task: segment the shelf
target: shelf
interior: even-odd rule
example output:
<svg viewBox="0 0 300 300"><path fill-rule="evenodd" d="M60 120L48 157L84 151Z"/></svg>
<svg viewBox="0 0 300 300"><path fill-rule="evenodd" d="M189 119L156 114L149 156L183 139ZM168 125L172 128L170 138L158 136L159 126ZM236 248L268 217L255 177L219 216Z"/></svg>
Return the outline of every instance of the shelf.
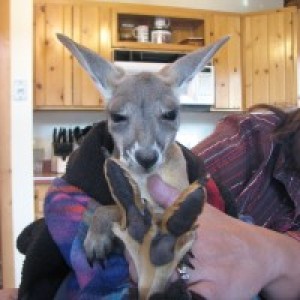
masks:
<svg viewBox="0 0 300 300"><path fill-rule="evenodd" d="M196 17L194 16L190 17L184 16L181 17L170 14L161 15L154 11L152 15L150 11L143 13L132 13L125 11L117 10L113 12L112 47L114 48L153 49L169 51L179 51L188 52L203 46L205 45L205 26L206 22L203 16ZM157 17L162 17L167 19L170 25L166 29L171 32L171 43L157 44L149 42L141 43L135 41L134 34L130 35L130 28L127 33L128 39L122 39L122 25L126 25L133 28L140 25L146 25L148 28L149 41L151 41L151 33L154 28L155 18ZM187 43L182 44L183 40Z"/></svg>
<svg viewBox="0 0 300 300"><path fill-rule="evenodd" d="M116 44L116 48L137 49L158 50L158 51L163 50L165 51L188 52L195 50L199 48L199 46L193 45L186 45L170 43L161 44L157 44L149 42L142 43L138 42L130 41L120 41Z"/></svg>

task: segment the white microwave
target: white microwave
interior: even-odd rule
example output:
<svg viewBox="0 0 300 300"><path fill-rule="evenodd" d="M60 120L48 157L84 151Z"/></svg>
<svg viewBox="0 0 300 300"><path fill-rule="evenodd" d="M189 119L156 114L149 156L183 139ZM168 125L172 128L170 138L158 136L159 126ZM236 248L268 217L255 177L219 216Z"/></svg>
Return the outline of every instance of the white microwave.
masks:
<svg viewBox="0 0 300 300"><path fill-rule="evenodd" d="M157 72L166 65L174 61L185 54L184 53L164 52L156 52L132 50L125 50L114 50L114 63L118 66L122 67L128 74L134 74L142 71ZM203 70L196 74L189 84L187 89L187 93L180 96L180 104L182 105L215 106L215 74L213 65L208 65L203 68Z"/></svg>

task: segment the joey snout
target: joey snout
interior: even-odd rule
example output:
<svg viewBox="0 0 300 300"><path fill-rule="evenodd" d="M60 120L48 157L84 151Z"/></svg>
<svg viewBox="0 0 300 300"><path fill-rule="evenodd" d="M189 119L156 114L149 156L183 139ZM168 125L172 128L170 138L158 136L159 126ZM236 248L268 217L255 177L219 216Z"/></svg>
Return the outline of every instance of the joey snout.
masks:
<svg viewBox="0 0 300 300"><path fill-rule="evenodd" d="M159 157L159 154L157 150L155 149L140 149L135 152L135 158L138 164L143 167L146 171L151 169L158 161Z"/></svg>

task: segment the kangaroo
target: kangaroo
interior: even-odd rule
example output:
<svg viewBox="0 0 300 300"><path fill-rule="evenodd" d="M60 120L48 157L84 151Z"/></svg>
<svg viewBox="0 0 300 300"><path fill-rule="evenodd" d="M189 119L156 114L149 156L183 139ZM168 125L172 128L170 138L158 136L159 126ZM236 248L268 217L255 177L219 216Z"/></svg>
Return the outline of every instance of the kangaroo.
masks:
<svg viewBox="0 0 300 300"><path fill-rule="evenodd" d="M90 227L84 245L88 259L103 259L111 249L113 237L117 236L122 240L133 259L139 277L138 286L140 299L148 299L152 294L163 291L172 273L185 254L189 251L195 238L194 228L197 217L201 212L206 195L203 181L189 184L185 160L181 148L175 141L180 122L180 108L179 95L185 91L190 80L208 63L219 48L227 42L227 36L208 46L186 55L156 73L146 72L135 74L129 74L92 51L58 33L58 38L70 51L91 77L99 91L105 97L108 126L109 131L114 141L114 154L106 161L105 168L106 178L117 206L99 206L90 222ZM147 190L147 178L153 174L159 174L163 180L181 191L180 196L171 207L164 209L153 201Z"/></svg>

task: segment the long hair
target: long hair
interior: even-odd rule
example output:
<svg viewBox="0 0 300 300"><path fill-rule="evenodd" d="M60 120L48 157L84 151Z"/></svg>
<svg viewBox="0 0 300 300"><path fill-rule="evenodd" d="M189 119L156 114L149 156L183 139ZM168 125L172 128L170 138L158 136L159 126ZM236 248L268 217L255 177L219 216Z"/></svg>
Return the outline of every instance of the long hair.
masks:
<svg viewBox="0 0 300 300"><path fill-rule="evenodd" d="M260 110L266 110L272 112L278 116L280 120L278 126L274 129L273 134L273 138L274 142L281 144L286 156L286 162L288 163L288 167L300 171L300 108L289 111L285 111L277 107L271 105L265 104L259 104L253 106L249 108L249 112Z"/></svg>

